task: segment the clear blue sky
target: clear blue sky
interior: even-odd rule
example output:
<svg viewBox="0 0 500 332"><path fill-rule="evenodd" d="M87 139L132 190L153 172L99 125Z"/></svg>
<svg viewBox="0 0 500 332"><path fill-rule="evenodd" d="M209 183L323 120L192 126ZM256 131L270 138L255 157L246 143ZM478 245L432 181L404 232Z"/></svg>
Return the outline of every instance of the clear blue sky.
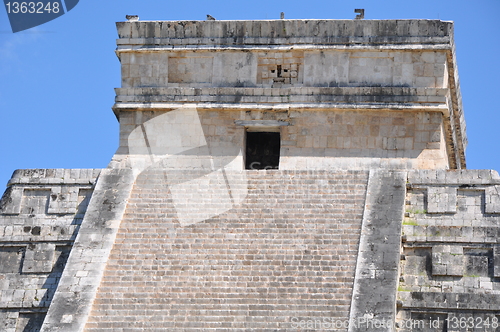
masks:
<svg viewBox="0 0 500 332"><path fill-rule="evenodd" d="M354 0L302 1L235 1L97 0L80 0L79 4L70 12L55 20L35 28L12 34L5 9L0 7L0 192L16 168L105 168L118 146L118 124L111 110L114 100L114 88L120 86L120 64L114 53L116 36L115 21L125 21L125 14L138 14L141 20L204 20L207 13L221 20L237 19L277 19L283 10L288 19L353 19L355 8L365 8L365 19L438 19L455 21L455 35L458 63L469 141L466 160L470 169L500 169L500 108L496 98L500 93L500 21L497 16L500 11L500 0L482 0L358 1Z"/></svg>

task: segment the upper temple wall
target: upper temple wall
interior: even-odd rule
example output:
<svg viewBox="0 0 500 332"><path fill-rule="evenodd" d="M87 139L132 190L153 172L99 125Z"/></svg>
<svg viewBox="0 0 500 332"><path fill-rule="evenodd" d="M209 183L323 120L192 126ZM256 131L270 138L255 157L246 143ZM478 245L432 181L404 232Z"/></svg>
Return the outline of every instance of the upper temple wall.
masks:
<svg viewBox="0 0 500 332"><path fill-rule="evenodd" d="M379 45L388 44L398 45L405 44L434 44L447 43L452 36L453 22L448 22L437 20L255 20L251 21L154 21L116 22L120 41L119 45L143 45L147 44L152 46L173 45L179 46L186 45L238 46L242 45L253 46L312 44L330 45L365 44Z"/></svg>
<svg viewBox="0 0 500 332"><path fill-rule="evenodd" d="M138 21L118 22L117 54L121 63L122 87L116 89L116 102L113 108L118 118L122 119L121 112L141 112L147 110L169 111L181 108L192 108L198 111L212 109L225 111L309 111L320 110L330 112L353 110L365 110L370 112L441 113L442 153L431 161L438 168L465 168L465 148L467 144L453 38L453 23L436 20L274 20L270 21ZM339 136L335 131L328 135ZM381 134L380 139L389 139ZM374 148L367 145L361 148Z"/></svg>
<svg viewBox="0 0 500 332"><path fill-rule="evenodd" d="M448 77L445 51L391 51L383 50L357 51L353 50L269 51L256 50L243 52L229 51L179 51L171 50L167 52L121 53L122 77L122 88L147 87L300 87L379 86L414 87L443 88L447 87Z"/></svg>
<svg viewBox="0 0 500 332"><path fill-rule="evenodd" d="M317 87L332 86L371 86L446 87L447 82L446 53L451 44L452 22L413 20L354 21L350 20L279 20L275 21L193 21L159 22L117 22L119 36L117 52L122 64L122 87L193 87L204 86L227 87L270 87L293 86Z"/></svg>

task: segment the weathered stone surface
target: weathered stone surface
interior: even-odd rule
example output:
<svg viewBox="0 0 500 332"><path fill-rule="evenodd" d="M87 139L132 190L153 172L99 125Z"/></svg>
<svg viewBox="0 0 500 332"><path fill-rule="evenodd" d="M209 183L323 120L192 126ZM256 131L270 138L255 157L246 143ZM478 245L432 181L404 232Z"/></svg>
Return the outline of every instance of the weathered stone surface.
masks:
<svg viewBox="0 0 500 332"><path fill-rule="evenodd" d="M429 187L427 190L427 209L428 213L456 213L457 197L457 192L456 188L452 187Z"/></svg>
<svg viewBox="0 0 500 332"><path fill-rule="evenodd" d="M451 331L457 328L442 322L495 319L500 315L500 261L499 255L500 177L492 170L465 170L466 137L453 38L453 23L434 20L282 20L268 21L224 21L118 22L117 53L121 62L122 86L116 89L114 111L120 123L120 147L105 170L66 170L40 169L15 171L0 202L0 319L2 331L136 331L163 330L204 331L286 331L295 330L390 331ZM247 142L261 131L277 139L278 160L274 170L245 170L249 155L270 153L262 147L250 147Z"/></svg>
<svg viewBox="0 0 500 332"><path fill-rule="evenodd" d="M500 277L500 245L497 245L493 247L493 251L494 267L494 277Z"/></svg>
<svg viewBox="0 0 500 332"><path fill-rule="evenodd" d="M500 233L499 216L493 207L497 196L496 188L499 180L497 172L486 170L462 170L458 171L432 170L409 171L408 178L408 191L406 199L406 210L403 226L404 239L403 248L405 258L400 265L400 280L398 298L401 303L397 318L402 325L417 317L416 313L435 310L445 314L441 319L448 319L448 330L456 330L460 320L473 319L478 322L489 317L490 321L499 315L500 287L498 280L498 241ZM425 331L432 331L427 324ZM400 331L412 331L403 327Z"/></svg>
<svg viewBox="0 0 500 332"><path fill-rule="evenodd" d="M123 215L133 182L132 170L127 169L103 169L100 174L89 203L89 206L82 221L82 225L75 239L74 244L55 294L40 331L83 331L93 301L102 277L107 260L115 239L116 233Z"/></svg>
<svg viewBox="0 0 500 332"><path fill-rule="evenodd" d="M432 246L432 275L462 276L464 268L463 247L459 246L444 245Z"/></svg>
<svg viewBox="0 0 500 332"><path fill-rule="evenodd" d="M72 246L92 193L93 184L100 171L93 169L77 169L73 170L55 169L16 170L0 203L0 317L2 331L39 331L58 284ZM54 200L52 194L58 195Z"/></svg>
<svg viewBox="0 0 500 332"><path fill-rule="evenodd" d="M500 213L500 185L495 185L497 186L490 186L486 188L485 189L485 213L497 214Z"/></svg>
<svg viewBox="0 0 500 332"><path fill-rule="evenodd" d="M279 109L286 110L349 109L364 110L368 109L403 110L407 112L436 112L443 115L439 132L428 135L395 127L398 136L370 135L369 139L353 137L351 148L369 149L374 139L384 140L384 149L402 151L428 149L421 158L428 161L425 165L400 165L399 168L465 168L464 150L467 143L458 84L452 36L452 22L421 20L376 21L322 20L280 20L266 21L118 22L119 35L117 53L121 60L122 72L122 88L118 89L114 113L144 109L171 109L186 107L232 110ZM394 168L383 161L375 160L370 167ZM429 114L421 113L421 120L429 122ZM357 159L348 166L356 167L363 159ZM416 142L405 138L416 137ZM371 154L369 158L381 158ZM418 129L425 128L417 123Z"/></svg>
<svg viewBox="0 0 500 332"><path fill-rule="evenodd" d="M37 244L28 246L25 252L24 259L22 267L22 273L51 273L54 263L55 244L46 244Z"/></svg>
<svg viewBox="0 0 500 332"><path fill-rule="evenodd" d="M391 327L370 326L372 322L394 322L396 314L396 296L398 281L398 265L400 257L401 227L401 221L404 211L404 204L406 173L404 172L371 170L369 179L359 247L350 313L350 324L349 331L392 331ZM364 320L368 321L366 325L356 325L351 322L359 322Z"/></svg>
<svg viewBox="0 0 500 332"><path fill-rule="evenodd" d="M179 169L166 174L159 168L145 171L137 178L86 327L86 331L101 331L108 326L120 327L134 321L135 328L144 330L161 329L178 330L185 329L206 330L214 328L226 331L244 329L264 331L293 329L294 320L323 319L348 320L350 302L368 175L366 171L226 171L229 177L245 172L248 183L248 190L243 201L227 211L207 220L189 225L178 222L179 210L170 192L173 186L200 177L200 172ZM223 189L213 184L209 187L198 187L183 194L186 201L197 192L216 194ZM190 205L191 213L203 213L201 205ZM232 196L238 196L233 189Z"/></svg>
<svg viewBox="0 0 500 332"><path fill-rule="evenodd" d="M253 46L276 45L315 44L320 45L377 45L422 44L439 45L449 43L453 28L453 22L447 22L436 20L365 20L361 21L347 20L278 20L234 21L164 21L132 22L118 22L117 26L119 38L118 45L148 45L163 46L175 44L186 45L214 46L229 45L249 45Z"/></svg>

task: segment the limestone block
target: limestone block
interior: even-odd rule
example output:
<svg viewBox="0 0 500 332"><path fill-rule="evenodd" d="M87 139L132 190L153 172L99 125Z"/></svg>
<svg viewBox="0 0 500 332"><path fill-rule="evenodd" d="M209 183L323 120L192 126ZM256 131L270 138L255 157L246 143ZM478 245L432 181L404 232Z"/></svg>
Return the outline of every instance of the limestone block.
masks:
<svg viewBox="0 0 500 332"><path fill-rule="evenodd" d="M498 185L494 186L486 187L485 192L485 213L492 213L496 214L500 213L500 186Z"/></svg>
<svg viewBox="0 0 500 332"><path fill-rule="evenodd" d="M26 214L34 216L35 215L42 215L47 213L47 205L50 194L50 189L41 188L29 189L26 188L23 192L22 204L20 214Z"/></svg>
<svg viewBox="0 0 500 332"><path fill-rule="evenodd" d="M53 187L51 191L47 213L50 214L72 214L76 212L76 210L78 199L78 193L79 189L77 187L62 186L58 187Z"/></svg>
<svg viewBox="0 0 500 332"><path fill-rule="evenodd" d="M304 55L304 84L307 86L336 86L346 84L349 82L348 76L349 72L349 52L306 52Z"/></svg>
<svg viewBox="0 0 500 332"><path fill-rule="evenodd" d="M200 55L195 56L190 54L179 54L176 56L170 56L168 59L168 83L212 83L213 61L213 57L208 54L204 56ZM133 66L131 66L132 71Z"/></svg>
<svg viewBox="0 0 500 332"><path fill-rule="evenodd" d="M21 330L16 330L17 321L19 317L19 312L3 311L4 312L0 312L0 322L2 322L0 326L2 331L5 332L10 332L23 331Z"/></svg>
<svg viewBox="0 0 500 332"><path fill-rule="evenodd" d="M489 261L488 256L484 255L465 255L466 260L465 263L465 274L468 275L480 276L484 277L488 277L488 269Z"/></svg>
<svg viewBox="0 0 500 332"><path fill-rule="evenodd" d="M432 248L432 275L462 276L464 272L463 255L463 246L445 245L437 245Z"/></svg>
<svg viewBox="0 0 500 332"><path fill-rule="evenodd" d="M493 249L493 254L494 272L494 277L500 277L500 245L496 245Z"/></svg>
<svg viewBox="0 0 500 332"><path fill-rule="evenodd" d="M456 213L457 209L457 191L456 187L427 187L427 213Z"/></svg>
<svg viewBox="0 0 500 332"><path fill-rule="evenodd" d="M255 54L251 52L240 53L232 52L230 53L221 53L214 57L213 62L213 79L212 81L215 86L253 86L256 84L257 72L257 60Z"/></svg>
<svg viewBox="0 0 500 332"><path fill-rule="evenodd" d="M359 57L351 56L349 60L349 64L348 77L349 83L361 83L380 84L387 85L392 84L392 79L394 68L393 58L388 57L385 52L362 52Z"/></svg>
<svg viewBox="0 0 500 332"><path fill-rule="evenodd" d="M426 52L422 52L421 56L421 60L425 63L434 63L435 61L435 52L431 52L427 51Z"/></svg>
<svg viewBox="0 0 500 332"><path fill-rule="evenodd" d="M436 81L435 77L416 77L415 80L415 86L420 87L436 87Z"/></svg>
<svg viewBox="0 0 500 332"><path fill-rule="evenodd" d="M22 255L22 248L18 247L2 247L0 250L0 273L17 273L20 267Z"/></svg>
<svg viewBox="0 0 500 332"><path fill-rule="evenodd" d="M54 263L55 249L55 244L37 243L28 246L26 250L22 268L22 273L51 273Z"/></svg>
<svg viewBox="0 0 500 332"><path fill-rule="evenodd" d="M21 204L23 193L23 187L12 186L7 188L0 201L0 214L19 214L21 209Z"/></svg>

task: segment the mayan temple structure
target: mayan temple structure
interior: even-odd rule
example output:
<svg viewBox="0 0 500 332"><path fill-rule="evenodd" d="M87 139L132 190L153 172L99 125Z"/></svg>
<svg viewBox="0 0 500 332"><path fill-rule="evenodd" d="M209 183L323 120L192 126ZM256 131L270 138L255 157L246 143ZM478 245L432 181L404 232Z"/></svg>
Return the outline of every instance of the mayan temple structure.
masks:
<svg viewBox="0 0 500 332"><path fill-rule="evenodd" d="M120 124L120 144L106 169L31 169L15 171L0 202L0 330L6 332L188 331L351 331L500 331L500 178L495 170L466 170L465 150L467 138L458 77L452 22L433 20L374 20L142 21L134 17L118 24L117 55L121 65L121 87L116 89L114 112Z"/></svg>

